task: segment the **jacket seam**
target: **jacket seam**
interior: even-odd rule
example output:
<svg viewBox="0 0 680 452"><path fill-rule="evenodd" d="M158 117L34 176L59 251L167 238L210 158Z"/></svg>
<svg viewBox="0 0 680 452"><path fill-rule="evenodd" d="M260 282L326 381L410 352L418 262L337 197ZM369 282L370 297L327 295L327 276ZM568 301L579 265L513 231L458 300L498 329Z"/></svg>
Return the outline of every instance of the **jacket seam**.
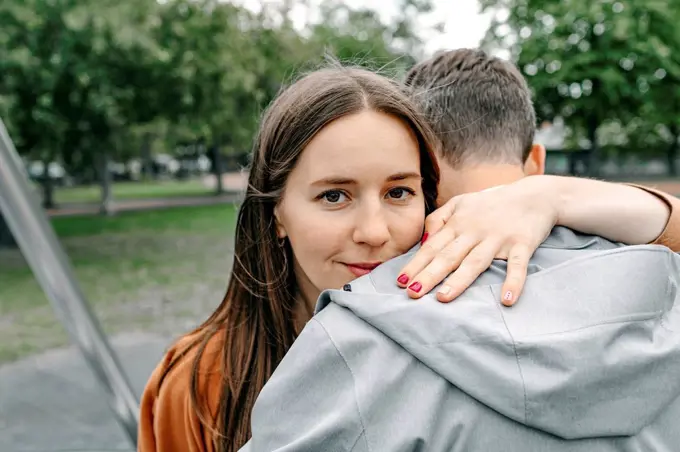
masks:
<svg viewBox="0 0 680 452"><path fill-rule="evenodd" d="M371 273L369 273L368 276L368 278L371 284L372 288L375 291L373 292L377 292L377 288L375 282L373 278L373 274Z"/></svg>
<svg viewBox="0 0 680 452"><path fill-rule="evenodd" d="M363 434L365 440L367 451L371 451L368 441L365 424L361 412L356 391L356 378L346 359L339 349L326 327L316 318L312 318L323 330L326 334L329 340L347 368L352 378L352 383L356 408L361 429L352 449L352 451Z"/></svg>
<svg viewBox="0 0 680 452"><path fill-rule="evenodd" d="M363 432L360 432L352 445L350 449L350 452L352 452L354 451L362 436L365 438L365 432L361 431Z"/></svg>
<svg viewBox="0 0 680 452"><path fill-rule="evenodd" d="M495 303L497 309L498 309L501 319L510 338L511 343L514 354L516 359L518 370L519 375L522 383L523 394L524 410L524 420L525 424L528 424L528 411L527 394L526 383L523 374L521 366L520 359L515 340L509 328L505 319L501 308L499 304ZM492 293L493 296L493 290Z"/></svg>
<svg viewBox="0 0 680 452"><path fill-rule="evenodd" d="M673 263L672 261L674 256L671 253L668 257L668 266L670 271L667 279L666 290L665 298L669 298L673 291L673 279L671 275L673 274ZM674 333L675 331L674 329L667 326L666 322L666 318L670 312L676 308L676 304L677 296L673 301L673 302L669 309L660 315L660 326L669 332Z"/></svg>
<svg viewBox="0 0 680 452"><path fill-rule="evenodd" d="M665 247L657 245L636 245L634 249L630 246L617 248L606 250L601 250L600 253L594 255L590 254L574 258L560 263L528 276L534 279L542 278L553 273L566 268L571 268L576 265L580 265L584 262L593 262L597 261L621 254L636 253L658 253L669 254L670 251Z"/></svg>

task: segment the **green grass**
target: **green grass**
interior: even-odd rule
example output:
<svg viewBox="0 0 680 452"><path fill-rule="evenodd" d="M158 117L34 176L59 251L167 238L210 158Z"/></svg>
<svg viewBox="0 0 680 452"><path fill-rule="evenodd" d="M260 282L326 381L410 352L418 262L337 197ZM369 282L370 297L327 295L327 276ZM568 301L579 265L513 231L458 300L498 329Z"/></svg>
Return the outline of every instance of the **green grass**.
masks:
<svg viewBox="0 0 680 452"><path fill-rule="evenodd" d="M122 182L117 182L112 185L112 193L115 200L129 200L151 198L160 198L190 196L194 196L210 194L214 192L212 188L206 186L199 180L192 179L185 181ZM99 202L101 198L101 191L98 185L84 186L59 188L55 190L55 202L58 204L69 203L90 203Z"/></svg>
<svg viewBox="0 0 680 452"><path fill-rule="evenodd" d="M57 217L50 219L57 235L61 238L88 236L111 233L120 233L148 231L193 231L214 232L225 231L225 225L232 225L235 220L236 208L231 204L214 205L191 207L182 207L145 211L121 212L112 217L100 216Z"/></svg>
<svg viewBox="0 0 680 452"><path fill-rule="evenodd" d="M237 211L235 205L218 205L123 213L112 217L94 216L52 218L52 223L69 257L82 290L108 333L134 329L178 335L184 328L184 321L204 317L220 300L229 274L235 220ZM0 250L0 363L66 343L64 329L57 321L47 299L21 254L16 250Z"/></svg>

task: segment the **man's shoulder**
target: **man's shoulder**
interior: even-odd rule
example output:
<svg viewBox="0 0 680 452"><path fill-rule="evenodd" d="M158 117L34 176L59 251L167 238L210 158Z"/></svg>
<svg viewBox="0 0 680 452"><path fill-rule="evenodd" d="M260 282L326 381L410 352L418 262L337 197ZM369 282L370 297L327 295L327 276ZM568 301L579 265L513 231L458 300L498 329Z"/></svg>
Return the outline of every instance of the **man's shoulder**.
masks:
<svg viewBox="0 0 680 452"><path fill-rule="evenodd" d="M349 308L334 302L329 302L326 307L316 314L310 321L311 324L317 324L316 328L308 324L303 330L300 336L309 336L308 339L312 341L318 340L320 335L327 336L336 347L349 343L358 343L366 340L366 338L381 333ZM351 296L361 296L361 294L351 294ZM308 333L304 330L310 330Z"/></svg>
<svg viewBox="0 0 680 452"><path fill-rule="evenodd" d="M389 260L382 264L367 275L352 282L352 286L362 287L367 289L372 288L375 292L385 294L396 293L403 293L404 289L400 288L397 284L397 278L402 270L412 259L420 248L420 244L405 253Z"/></svg>
<svg viewBox="0 0 680 452"><path fill-rule="evenodd" d="M619 248L625 246L625 244L610 241L604 237L586 234L580 232L563 226L555 226L552 230L548 237L544 241L539 248L556 249L583 250L605 250Z"/></svg>
<svg viewBox="0 0 680 452"><path fill-rule="evenodd" d="M360 367L364 369L384 366L386 361L401 359L402 355L410 356L387 334L367 316L367 312L371 312L372 300L368 294L364 300L361 293L346 293L344 302L351 298L352 303L347 306L343 305L343 300L336 300L328 303L326 307L315 315L304 329L292 347L299 346L309 353L316 353L320 342L329 342L350 369ZM385 306L380 299L381 303L372 303L379 310L379 306ZM359 307L366 307L366 311L354 312ZM383 293L377 296L382 298Z"/></svg>

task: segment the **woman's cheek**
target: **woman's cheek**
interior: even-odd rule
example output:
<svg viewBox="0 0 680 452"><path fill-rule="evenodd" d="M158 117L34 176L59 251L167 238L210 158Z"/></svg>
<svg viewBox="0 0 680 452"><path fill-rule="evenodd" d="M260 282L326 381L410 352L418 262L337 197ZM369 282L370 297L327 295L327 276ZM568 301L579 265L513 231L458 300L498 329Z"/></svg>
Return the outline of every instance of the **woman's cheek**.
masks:
<svg viewBox="0 0 680 452"><path fill-rule="evenodd" d="M394 232L394 239L401 253L406 252L421 240L424 226L425 216L423 207L419 205L415 205L403 209L395 218L395 222L392 228Z"/></svg>
<svg viewBox="0 0 680 452"><path fill-rule="evenodd" d="M304 263L308 265L317 265L330 257L338 246L339 237L341 234L341 222L325 215L307 211L309 212L300 212L300 224L291 231L290 238L294 253L300 263Z"/></svg>

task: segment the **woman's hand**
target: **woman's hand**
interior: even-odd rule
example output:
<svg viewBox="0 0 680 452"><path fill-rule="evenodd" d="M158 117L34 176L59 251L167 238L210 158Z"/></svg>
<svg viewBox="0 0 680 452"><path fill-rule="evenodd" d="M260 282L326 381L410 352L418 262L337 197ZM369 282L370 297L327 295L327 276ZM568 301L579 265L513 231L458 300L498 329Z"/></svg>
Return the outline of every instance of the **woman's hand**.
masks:
<svg viewBox="0 0 680 452"><path fill-rule="evenodd" d="M406 288L410 297L417 298L430 291L450 274L436 294L437 299L442 302L452 301L471 285L481 273L488 269L494 259L508 260L506 279L502 291L502 303L507 306L514 304L521 292L526 278L528 263L534 252L545 239L557 222L560 210L558 197L544 186L526 178L518 182L484 191L456 196L427 217L422 247L399 274L408 276L408 282L402 276L397 284Z"/></svg>

